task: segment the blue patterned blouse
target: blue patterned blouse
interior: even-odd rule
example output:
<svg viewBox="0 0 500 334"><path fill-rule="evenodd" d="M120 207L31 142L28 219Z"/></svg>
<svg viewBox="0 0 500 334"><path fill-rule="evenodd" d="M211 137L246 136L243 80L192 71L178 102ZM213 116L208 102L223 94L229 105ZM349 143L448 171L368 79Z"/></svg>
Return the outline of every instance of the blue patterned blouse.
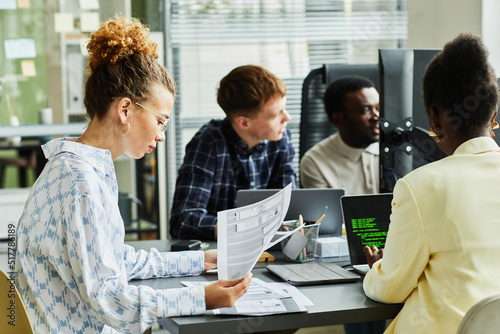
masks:
<svg viewBox="0 0 500 334"><path fill-rule="evenodd" d="M124 243L124 226L118 207L118 187L110 151L75 143L72 139L54 139L42 147L49 161L33 187L18 225L16 266L18 277L17 283L27 308L29 317L36 333L111 333L116 330L125 333L140 333L152 325L158 317L198 314L205 312L205 297L203 287L156 290L146 286L135 286L127 284L129 280L155 277L193 275L201 273L204 268L204 252L159 253L155 248L148 252L135 250Z"/></svg>

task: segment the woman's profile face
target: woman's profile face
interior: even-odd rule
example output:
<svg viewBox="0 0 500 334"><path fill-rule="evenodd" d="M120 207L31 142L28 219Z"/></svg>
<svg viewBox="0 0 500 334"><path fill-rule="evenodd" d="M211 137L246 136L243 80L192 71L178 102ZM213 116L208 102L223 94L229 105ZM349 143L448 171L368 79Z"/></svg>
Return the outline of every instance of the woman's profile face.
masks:
<svg viewBox="0 0 500 334"><path fill-rule="evenodd" d="M127 147L125 147L125 154L136 159L142 158L147 153L152 153L157 146L157 143L165 141L165 132L161 131L165 123L169 121L174 99L173 94L163 87L157 89L157 93L155 98L147 99L143 101L138 105L132 102L131 110L133 111L129 120L131 127L130 133L127 136Z"/></svg>

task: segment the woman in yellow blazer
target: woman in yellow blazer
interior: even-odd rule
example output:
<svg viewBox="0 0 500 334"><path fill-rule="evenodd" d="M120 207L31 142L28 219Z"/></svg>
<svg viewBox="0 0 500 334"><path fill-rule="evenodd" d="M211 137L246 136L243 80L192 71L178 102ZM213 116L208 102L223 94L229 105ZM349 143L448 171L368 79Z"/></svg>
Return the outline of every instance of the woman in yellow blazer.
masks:
<svg viewBox="0 0 500 334"><path fill-rule="evenodd" d="M371 269L364 279L364 289L367 296L378 301L389 303L404 303L404 307L388 328L385 333L455 333L463 316L470 307L482 298L500 292L500 266L498 262L498 253L500 233L500 149L493 139L492 128L496 127L498 91L497 79L487 59L488 53L479 37L468 34L462 34L446 45L427 67L423 82L423 96L431 130L439 147L448 157L417 169L398 181L395 185L390 228L384 250L364 247Z"/></svg>

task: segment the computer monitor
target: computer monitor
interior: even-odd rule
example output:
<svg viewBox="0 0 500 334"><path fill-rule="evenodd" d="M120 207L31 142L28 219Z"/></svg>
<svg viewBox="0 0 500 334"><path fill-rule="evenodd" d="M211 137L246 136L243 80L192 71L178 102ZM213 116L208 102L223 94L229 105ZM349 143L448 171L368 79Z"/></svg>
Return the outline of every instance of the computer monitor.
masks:
<svg viewBox="0 0 500 334"><path fill-rule="evenodd" d="M414 169L433 161L439 160L445 156L428 134L429 127L422 96L422 81L425 70L429 62L441 50L433 49L379 49L380 125L380 192L392 192L396 181Z"/></svg>

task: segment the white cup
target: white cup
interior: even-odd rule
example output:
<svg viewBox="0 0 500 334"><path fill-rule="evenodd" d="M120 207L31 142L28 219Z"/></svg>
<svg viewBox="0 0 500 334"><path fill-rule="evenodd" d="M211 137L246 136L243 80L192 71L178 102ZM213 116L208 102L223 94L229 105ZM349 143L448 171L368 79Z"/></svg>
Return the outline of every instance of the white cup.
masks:
<svg viewBox="0 0 500 334"><path fill-rule="evenodd" d="M19 146L21 143L21 136L14 136L8 138L9 144L12 146ZM20 125L18 117L14 115L11 115L10 118L10 123L8 123L12 126L18 126Z"/></svg>
<svg viewBox="0 0 500 334"><path fill-rule="evenodd" d="M40 109L38 113L39 115L39 123L44 124L52 124L53 122L53 113L52 108L42 108L44 109Z"/></svg>

